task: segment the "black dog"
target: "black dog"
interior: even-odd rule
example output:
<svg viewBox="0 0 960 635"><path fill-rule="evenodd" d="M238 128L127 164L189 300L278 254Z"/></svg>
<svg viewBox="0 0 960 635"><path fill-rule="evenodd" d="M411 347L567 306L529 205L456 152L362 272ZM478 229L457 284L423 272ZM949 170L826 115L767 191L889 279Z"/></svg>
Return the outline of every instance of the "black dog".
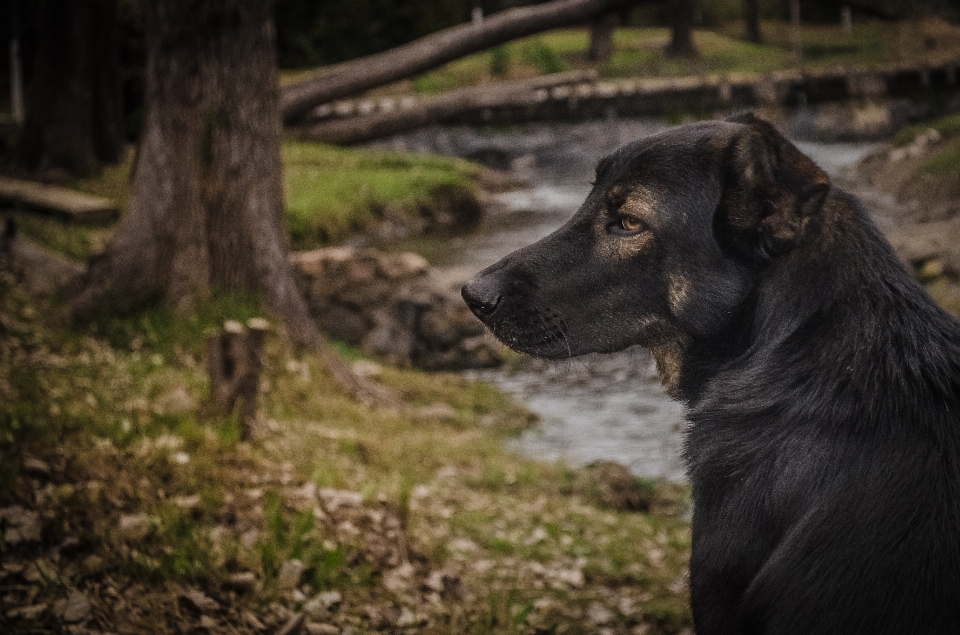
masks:
<svg viewBox="0 0 960 635"><path fill-rule="evenodd" d="M576 215L555 233L484 270L462 289L466 302L503 342L519 351L552 359L641 345L652 350L669 393L688 404L691 426L685 446L694 499L691 601L698 634L876 634L960 635L960 327L910 276L855 198L831 186L827 175L767 123L748 114L729 120L686 125L630 144L598 163L595 186Z"/></svg>

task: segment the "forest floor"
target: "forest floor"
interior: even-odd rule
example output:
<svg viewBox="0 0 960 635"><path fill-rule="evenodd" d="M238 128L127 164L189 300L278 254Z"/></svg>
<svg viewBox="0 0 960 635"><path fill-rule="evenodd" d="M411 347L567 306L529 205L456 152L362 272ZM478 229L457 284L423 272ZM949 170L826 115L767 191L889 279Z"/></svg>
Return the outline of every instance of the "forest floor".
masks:
<svg viewBox="0 0 960 635"><path fill-rule="evenodd" d="M246 320L258 311L249 303L224 297L199 308L196 317L184 318L159 310L128 319L103 321L84 333L69 328L61 302L30 295L6 263L0 270L0 596L0 632L7 633L553 633L678 633L690 628L685 575L690 537L688 492L682 487L638 480L606 467L579 470L524 458L509 450L508 438L532 424L534 418L488 386L456 375L424 373L381 366L341 346L354 367L399 395L401 406L388 410L362 407L340 392L313 357L298 355L275 336L268 337L258 423L250 439L241 440L236 418L206 415L207 382L203 359L205 334L228 318Z"/></svg>

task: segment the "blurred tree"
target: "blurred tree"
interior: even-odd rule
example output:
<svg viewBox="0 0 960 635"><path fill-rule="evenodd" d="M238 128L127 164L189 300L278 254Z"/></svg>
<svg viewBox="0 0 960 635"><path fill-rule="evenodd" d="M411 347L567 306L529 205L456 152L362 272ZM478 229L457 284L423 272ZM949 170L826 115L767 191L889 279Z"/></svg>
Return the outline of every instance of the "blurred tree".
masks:
<svg viewBox="0 0 960 635"><path fill-rule="evenodd" d="M672 28L672 36L668 51L672 56L694 57L698 54L693 41L694 0L670 0L670 5Z"/></svg>
<svg viewBox="0 0 960 635"><path fill-rule="evenodd" d="M290 265L284 219L280 148L281 130L270 2L259 0L154 0L143 3L147 53L146 84L146 113L128 210L104 253L92 261L73 299L74 316L82 321L97 317L97 313L131 311L162 300L183 311L217 291L253 293L282 318L292 339L324 355L335 377L356 393L372 395L325 347L296 285Z"/></svg>
<svg viewBox="0 0 960 635"><path fill-rule="evenodd" d="M312 0L277 0L275 8L279 65L285 68L306 67L334 63L390 49L435 31L463 22L469 17L474 0L326 0L319 2Z"/></svg>
<svg viewBox="0 0 960 635"><path fill-rule="evenodd" d="M616 13L611 12L600 15L591 22L589 46L588 49L588 57L591 61L604 62L609 60L613 51L613 37L614 31L620 21L620 16Z"/></svg>
<svg viewBox="0 0 960 635"><path fill-rule="evenodd" d="M33 62L26 93L26 118L20 139L19 158L21 165L28 170L46 172L59 169L78 175L87 175L96 171L101 163L118 162L124 149L123 118L118 61L117 0L46 0L37 6L35 40L33 44Z"/></svg>
<svg viewBox="0 0 960 635"><path fill-rule="evenodd" d="M746 40L756 43L762 43L762 37L760 23L760 0L743 0L743 10L745 25Z"/></svg>

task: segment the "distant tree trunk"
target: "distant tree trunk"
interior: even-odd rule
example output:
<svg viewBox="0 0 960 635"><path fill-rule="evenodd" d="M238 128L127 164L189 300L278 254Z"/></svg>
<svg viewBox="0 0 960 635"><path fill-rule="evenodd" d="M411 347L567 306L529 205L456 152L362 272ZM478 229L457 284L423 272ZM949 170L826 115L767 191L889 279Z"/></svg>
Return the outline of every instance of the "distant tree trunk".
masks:
<svg viewBox="0 0 960 635"><path fill-rule="evenodd" d="M553 0L542 4L511 9L489 15L478 24L469 23L440 31L391 50L326 67L304 79L287 85L282 90L282 112L284 121L288 123L296 122L313 107L426 71L463 56L527 35L567 25L580 23L597 15L650 0Z"/></svg>
<svg viewBox="0 0 960 635"><path fill-rule="evenodd" d="M183 311L217 291L253 293L284 320L290 338L322 353L327 352L295 283L290 263L284 222L277 82L270 3L262 0L152 0L143 4L147 43L146 116L128 211L104 253L92 261L73 300L74 316L80 320L94 319L99 313L131 311L162 300ZM334 376L349 386L358 382L328 353Z"/></svg>
<svg viewBox="0 0 960 635"><path fill-rule="evenodd" d="M594 19L591 24L588 57L591 61L600 62L605 62L609 60L613 51L613 37L615 29L619 22L619 17L617 13L605 13Z"/></svg>
<svg viewBox="0 0 960 635"><path fill-rule="evenodd" d="M123 150L121 99L119 80L115 13L117 0L46 0L40 6L32 76L27 91L27 111L19 151L20 162L26 169L40 171L62 169L76 175L87 175L96 171L101 163L117 162Z"/></svg>
<svg viewBox="0 0 960 635"><path fill-rule="evenodd" d="M762 43L762 36L760 23L759 0L744 0L743 7L745 25L746 40L756 43Z"/></svg>
<svg viewBox="0 0 960 635"><path fill-rule="evenodd" d="M670 0L670 7L672 22L672 38L668 51L672 56L689 57L694 57L698 54L693 41L694 0Z"/></svg>

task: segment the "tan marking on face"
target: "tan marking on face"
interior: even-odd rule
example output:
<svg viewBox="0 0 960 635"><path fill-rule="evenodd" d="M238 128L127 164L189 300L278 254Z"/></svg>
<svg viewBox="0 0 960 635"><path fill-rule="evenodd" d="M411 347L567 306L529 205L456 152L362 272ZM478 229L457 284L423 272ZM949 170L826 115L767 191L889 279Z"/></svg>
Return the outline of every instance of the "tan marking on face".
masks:
<svg viewBox="0 0 960 635"><path fill-rule="evenodd" d="M682 365L685 351L690 344L690 338L677 327L659 316L648 316L641 320L637 327L638 331L638 344L650 350L655 359L661 382L671 396L677 397L682 370Z"/></svg>
<svg viewBox="0 0 960 635"><path fill-rule="evenodd" d="M678 316L686 312L690 301L690 291L692 284L689 278L683 274L675 273L669 276L668 283L668 305L673 315Z"/></svg>

